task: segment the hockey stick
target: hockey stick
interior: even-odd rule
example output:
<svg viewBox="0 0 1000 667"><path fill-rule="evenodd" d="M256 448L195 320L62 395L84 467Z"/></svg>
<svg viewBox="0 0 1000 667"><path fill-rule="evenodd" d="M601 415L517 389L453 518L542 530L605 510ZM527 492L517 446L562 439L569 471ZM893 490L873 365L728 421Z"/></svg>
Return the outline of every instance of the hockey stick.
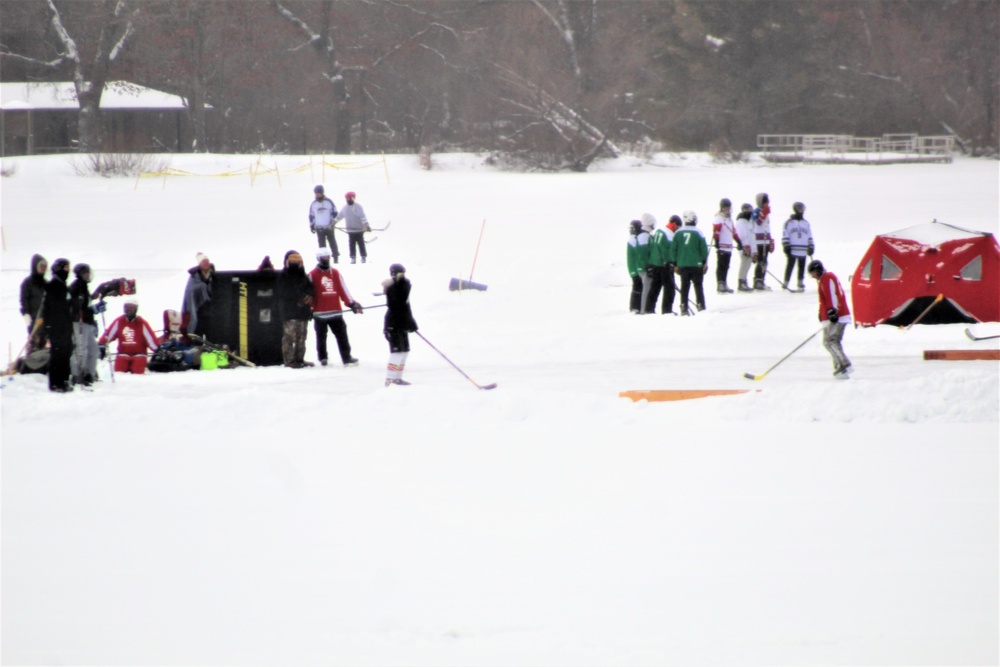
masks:
<svg viewBox="0 0 1000 667"><path fill-rule="evenodd" d="M321 311L313 313L313 318L316 319L325 320L337 315L349 312L353 312L349 307L348 309L329 311ZM361 308L364 310L385 307L387 307L387 304L379 304L371 306L363 307Z"/></svg>
<svg viewBox="0 0 1000 667"><path fill-rule="evenodd" d="M755 375L751 373L744 373L745 378L753 380L760 380L804 346L823 330L822 326L820 329L815 332L790 352L763 373L758 375Z"/></svg>
<svg viewBox="0 0 1000 667"><path fill-rule="evenodd" d="M113 384L116 382L114 372L114 368L113 363L111 358L112 354L107 354L107 357L109 366L110 376ZM101 313L102 326L105 332L107 330L106 322L104 312L102 309ZM103 302L103 295L100 300Z"/></svg>
<svg viewBox="0 0 1000 667"><path fill-rule="evenodd" d="M428 340L418 331L415 331L416 335L418 336L443 358L462 375L479 389L484 390L490 390L496 388L498 384L494 383L486 385L480 385L473 380Z"/></svg>
<svg viewBox="0 0 1000 667"><path fill-rule="evenodd" d="M373 237L363 239L366 244L374 243L378 238L378 236L371 236ZM341 232L347 234L352 233L342 228L334 226L334 229ZM367 233L366 231L362 233Z"/></svg>
<svg viewBox="0 0 1000 667"><path fill-rule="evenodd" d="M974 341L978 341L994 339L1000 338L1000 335L994 335L978 337L973 334L969 328L965 328L965 333L967 337Z"/></svg>
<svg viewBox="0 0 1000 667"><path fill-rule="evenodd" d="M943 294L939 294L925 310L912 322L906 326L899 326L899 328L904 330L908 330L921 321L928 312L936 305L943 300Z"/></svg>
<svg viewBox="0 0 1000 667"><path fill-rule="evenodd" d="M787 291L794 293L799 293L798 291L788 288L786 284L768 269L765 271L773 278Z"/></svg>

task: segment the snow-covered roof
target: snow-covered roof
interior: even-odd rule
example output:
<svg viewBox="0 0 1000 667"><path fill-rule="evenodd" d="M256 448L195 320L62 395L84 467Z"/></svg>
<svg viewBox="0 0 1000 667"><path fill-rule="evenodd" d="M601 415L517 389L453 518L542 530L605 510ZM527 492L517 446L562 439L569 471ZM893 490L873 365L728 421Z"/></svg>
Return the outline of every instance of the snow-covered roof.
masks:
<svg viewBox="0 0 1000 667"><path fill-rule="evenodd" d="M0 108L6 111L23 110L75 110L79 108L73 82L9 82L0 84ZM124 81L111 81L106 84L101 100L100 109L184 109L186 105L182 97Z"/></svg>
<svg viewBox="0 0 1000 667"><path fill-rule="evenodd" d="M896 238L914 241L929 246L934 246L947 241L981 237L987 233L964 229L945 223L936 221L915 226L890 233L879 235L883 237Z"/></svg>

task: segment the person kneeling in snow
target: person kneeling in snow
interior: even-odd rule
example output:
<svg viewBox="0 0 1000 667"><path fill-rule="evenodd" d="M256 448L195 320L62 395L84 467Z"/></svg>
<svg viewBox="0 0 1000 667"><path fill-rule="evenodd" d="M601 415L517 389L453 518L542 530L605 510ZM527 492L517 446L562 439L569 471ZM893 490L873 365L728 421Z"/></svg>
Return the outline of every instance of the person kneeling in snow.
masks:
<svg viewBox="0 0 1000 667"><path fill-rule="evenodd" d="M385 386L395 385L409 385L410 383L402 379L405 362L409 352L408 332L417 332L418 328L413 317L409 302L411 283L406 277L403 265L395 263L390 266L390 278L383 281L382 285L387 304L387 310L384 320L384 335L389 344L390 350Z"/></svg>
<svg viewBox="0 0 1000 667"><path fill-rule="evenodd" d="M110 342L118 340L117 354L114 363L114 371L122 373L144 374L147 366L147 353L158 348L157 337L148 322L138 315L138 302L134 299L130 298L125 301L123 309L124 314L114 320L98 341L101 359L106 357L106 345Z"/></svg>

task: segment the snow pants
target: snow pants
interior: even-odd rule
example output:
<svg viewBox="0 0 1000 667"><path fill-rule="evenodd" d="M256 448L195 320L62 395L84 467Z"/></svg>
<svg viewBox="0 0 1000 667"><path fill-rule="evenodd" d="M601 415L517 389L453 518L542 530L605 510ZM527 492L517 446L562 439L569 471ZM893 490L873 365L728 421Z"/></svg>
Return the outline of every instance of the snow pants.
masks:
<svg viewBox="0 0 1000 667"><path fill-rule="evenodd" d="M731 262L732 251L717 250L717 256L716 279L718 283L726 283Z"/></svg>
<svg viewBox="0 0 1000 667"><path fill-rule="evenodd" d="M49 381L49 389L53 391L63 391L72 388L70 384L71 372L71 360L73 349L73 337L71 327L67 325L66 330L49 328L46 332L50 342L50 358L48 375Z"/></svg>
<svg viewBox="0 0 1000 667"><path fill-rule="evenodd" d="M701 266L696 266L692 267L681 267L679 271L681 278L681 313L684 314L688 311L689 305L689 294L692 284L694 287L697 309L704 310L706 306L705 301L703 285L704 271Z"/></svg>
<svg viewBox="0 0 1000 667"><path fill-rule="evenodd" d="M314 328L317 340L317 357L322 362L328 359L327 344L327 330L332 331L336 340L342 362L346 363L351 357L351 348L348 337L346 324L342 315L338 314L327 318L314 318Z"/></svg>
<svg viewBox="0 0 1000 667"><path fill-rule="evenodd" d="M97 328L95 324L88 324L80 322L73 322L73 333L74 347L71 359L71 373L76 384L83 384L89 375L90 381L97 380L97 366L99 349L97 343Z"/></svg>
<svg viewBox="0 0 1000 667"><path fill-rule="evenodd" d="M745 283L748 279L749 271L753 263L749 250L745 251L741 251L740 256L739 269L739 280Z"/></svg>
<svg viewBox="0 0 1000 667"><path fill-rule="evenodd" d="M661 308L661 314L667 314L672 312L674 297L675 299L675 286L673 276L673 271L671 266L662 266L658 267L654 267L650 281L649 291L647 295L645 313L656 313L656 303L662 287L663 291L663 298Z"/></svg>
<svg viewBox="0 0 1000 667"><path fill-rule="evenodd" d="M363 231L352 231L348 232L349 244L349 254L352 261L356 258L356 251L360 249L360 255L364 260L367 256L366 246Z"/></svg>
<svg viewBox="0 0 1000 667"><path fill-rule="evenodd" d="M787 288L791 278L793 267L797 266L797 285L804 288L804 276L806 261L806 256L797 256L793 254L786 255L786 265L784 275L784 283Z"/></svg>
<svg viewBox="0 0 1000 667"><path fill-rule="evenodd" d="M328 243L335 264L339 257L339 251L336 240L334 227L331 225L330 227L322 228L317 227L315 231L318 242L318 248L326 247Z"/></svg>
<svg viewBox="0 0 1000 667"><path fill-rule="evenodd" d="M834 365L835 372L852 365L844 351L842 345L842 341L846 326L845 324L840 322L834 323L828 321L824 323L823 344L832 357Z"/></svg>
<svg viewBox="0 0 1000 667"><path fill-rule="evenodd" d="M284 322L283 326L282 349L283 362L286 366L295 364L302 365L306 349L307 329L307 320L290 319Z"/></svg>
<svg viewBox="0 0 1000 667"><path fill-rule="evenodd" d="M130 354L116 353L114 364L114 372L120 373L144 374L146 370L148 359L145 354L128 355Z"/></svg>

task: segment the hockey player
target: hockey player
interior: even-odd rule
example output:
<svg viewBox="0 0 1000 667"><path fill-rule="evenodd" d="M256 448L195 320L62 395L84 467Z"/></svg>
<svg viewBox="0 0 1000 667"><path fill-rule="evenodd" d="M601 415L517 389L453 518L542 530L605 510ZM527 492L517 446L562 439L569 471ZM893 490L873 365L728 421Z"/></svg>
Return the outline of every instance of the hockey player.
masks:
<svg viewBox="0 0 1000 667"><path fill-rule="evenodd" d="M727 198L722 198L720 202L720 209L713 221L713 243L716 248L717 256L716 278L717 282L717 293L722 294L734 293L727 285L727 278L731 260L735 234L735 226L731 214L731 201Z"/></svg>
<svg viewBox="0 0 1000 667"><path fill-rule="evenodd" d="M395 263L389 267L390 277L382 282L388 310L385 315L383 332L390 349L385 386L395 385L410 385L402 377L409 351L408 333L418 331L409 302L411 283L406 277L403 265Z"/></svg>
<svg viewBox="0 0 1000 667"><path fill-rule="evenodd" d="M734 239L739 255L738 292L753 292L748 282L749 271L753 263L753 250L755 246L755 240L751 218L753 208L748 202L741 205L741 211L738 215L735 224L735 235Z"/></svg>
<svg viewBox="0 0 1000 667"><path fill-rule="evenodd" d="M838 279L833 273L825 271L823 264L818 260L812 260L808 266L809 275L818 281L819 311L819 318L824 327L823 344L832 357L834 365L834 378L847 379L853 367L842 346L842 340L846 327L851 321L851 314L844 291Z"/></svg>
<svg viewBox="0 0 1000 667"><path fill-rule="evenodd" d="M786 264L784 276L784 288L790 289L789 284L791 277L793 266L797 265L797 290L801 292L805 290L804 275L807 254L810 260L814 252L814 244L810 224L804 217L805 205L801 202L794 202L792 215L784 224L782 234L782 244L784 253L786 257Z"/></svg>
<svg viewBox="0 0 1000 667"><path fill-rule="evenodd" d="M321 365L326 366L328 362L327 347L327 328L333 332L343 364L347 366L356 366L359 360L352 356L346 325L341 313L332 311L340 311L349 308L356 314L361 314L363 310L360 304L353 299L339 271L330 266L330 250L321 247L316 254L318 265L308 274L312 285L312 303L314 326L317 339L317 353Z"/></svg>
<svg viewBox="0 0 1000 667"><path fill-rule="evenodd" d="M304 361L308 322L311 316L311 306L313 299L312 284L304 269L302 256L296 251L290 250L284 256L284 267L278 276L277 285L278 305L283 328L282 345L283 364L287 367L297 369L314 365Z"/></svg>
<svg viewBox="0 0 1000 667"><path fill-rule="evenodd" d="M665 289L661 310L663 314L671 313L674 295L673 274L670 264L670 244L673 236L673 232L668 233L661 229L656 228L656 219L651 213L644 213L641 217L643 228L650 236L650 257L647 271L650 275L650 286L645 305L645 312L652 314L656 309L656 304L661 288Z"/></svg>
<svg viewBox="0 0 1000 667"><path fill-rule="evenodd" d="M361 262L366 264L367 254L364 233L372 231L362 206L356 202L356 192L350 191L345 194L346 206L342 207L334 221L345 220L345 226L349 239L349 251L351 263L356 263L356 250L360 249Z"/></svg>
<svg viewBox="0 0 1000 667"><path fill-rule="evenodd" d="M768 193L757 193L756 198L757 206L751 216L753 227L755 242L753 253L753 260L756 265L755 272L754 290L770 290L765 283L768 264L768 255L774 251L775 243L770 231L770 206Z"/></svg>
<svg viewBox="0 0 1000 667"><path fill-rule="evenodd" d="M144 318L138 316L138 301L129 297L124 303L123 314L114 320L97 342L100 347L100 358L104 358L106 354L106 345L117 340L118 344L113 367L115 372L122 373L145 374L148 360L147 354L157 349L159 342L152 328Z"/></svg>
<svg viewBox="0 0 1000 667"><path fill-rule="evenodd" d="M53 262L51 268L52 278L46 283L45 294L41 311L41 316L45 335L50 342L49 389L55 392L68 392L74 390L71 381L71 359L73 348L73 324L71 304L67 283L70 271L70 263L68 259L60 258Z"/></svg>
<svg viewBox="0 0 1000 667"><path fill-rule="evenodd" d="M671 258L676 267L676 271L681 277L681 315L692 315L689 305L689 292L693 283L695 292L697 311L703 311L706 307L703 286L703 277L707 271L708 245L700 230L696 229L698 218L694 211L686 210L682 217L684 225L675 235L671 245Z"/></svg>
<svg viewBox="0 0 1000 667"><path fill-rule="evenodd" d="M89 265L82 263L76 265L73 270L76 278L69 288L73 325L74 350L71 359L71 372L75 384L90 386L96 381L98 356L97 329L95 313L104 313L108 304L102 299L91 305L91 296L88 286L91 279L91 270Z"/></svg>
<svg viewBox="0 0 1000 667"><path fill-rule="evenodd" d="M314 187L314 200L310 206L309 213L310 231L317 235L318 245L321 249L328 244L335 264L339 261L339 250L336 242L334 228L334 219L338 213L333 202L325 196L324 186L320 184Z"/></svg>
<svg viewBox="0 0 1000 667"><path fill-rule="evenodd" d="M20 311L26 325L29 337L34 333L34 350L44 346L45 342L44 335L40 332L34 331L36 321L40 314L47 281L45 275L48 270L47 260L41 254L34 254L31 260L31 274L23 280L20 286ZM33 346L29 339L28 346ZM25 352L30 353L33 349L29 349Z"/></svg>
<svg viewBox="0 0 1000 667"><path fill-rule="evenodd" d="M638 220L631 220L630 226L626 257L627 261L627 268L632 281L632 287L630 295L630 312L634 314L641 314L645 312L646 302L650 284L650 278L647 271L649 265L650 245L650 235L642 229L642 222Z"/></svg>

